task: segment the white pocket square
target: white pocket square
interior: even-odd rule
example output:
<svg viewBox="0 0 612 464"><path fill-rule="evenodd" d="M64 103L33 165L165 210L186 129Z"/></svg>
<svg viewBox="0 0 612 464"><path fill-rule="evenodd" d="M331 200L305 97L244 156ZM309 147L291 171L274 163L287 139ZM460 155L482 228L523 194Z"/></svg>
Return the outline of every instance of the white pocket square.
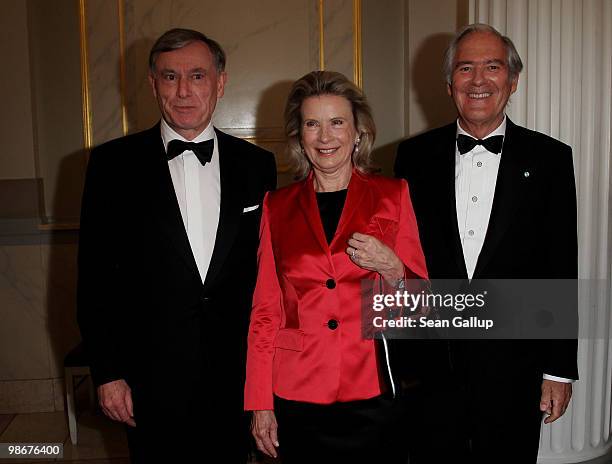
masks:
<svg viewBox="0 0 612 464"><path fill-rule="evenodd" d="M256 205L247 207L243 209L243 213L245 213L253 211L259 208L260 205L258 204Z"/></svg>

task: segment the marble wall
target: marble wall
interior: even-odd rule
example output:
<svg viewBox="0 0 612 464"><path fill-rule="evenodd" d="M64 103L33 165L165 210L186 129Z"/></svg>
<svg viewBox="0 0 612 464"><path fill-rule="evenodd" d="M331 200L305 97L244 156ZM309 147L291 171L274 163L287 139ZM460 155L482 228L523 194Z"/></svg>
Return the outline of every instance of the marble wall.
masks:
<svg viewBox="0 0 612 464"><path fill-rule="evenodd" d="M76 232L58 232L53 234L19 235L1 235L0 240L0 302L1 306L0 343L0 414L22 412L43 412L63 409L63 357L80 341L75 319L74 297L76 269Z"/></svg>
<svg viewBox="0 0 612 464"><path fill-rule="evenodd" d="M6 111L10 113L11 117L3 117L0 126L0 138L4 152L22 154L20 162L15 162L14 156L0 156L0 177L5 178L35 178L34 145L31 113L32 101L29 80L23 78L30 75L28 28L27 10L25 2L16 0L3 2L0 18L0 53L3 58L3 69L12 71L3 73L2 79L3 95L3 105Z"/></svg>
<svg viewBox="0 0 612 464"><path fill-rule="evenodd" d="M362 52L363 72L363 88L371 105L377 127L376 145L373 154L374 158L385 174L391 175L397 144L405 135L405 96L406 74L404 67L404 62L408 53L405 40L409 27L406 3L393 0L381 0L377 2L363 2L362 22L363 40Z"/></svg>
<svg viewBox="0 0 612 464"><path fill-rule="evenodd" d="M407 2L409 25L406 41L408 53L405 63L407 88L406 97L405 121L406 133L412 135L447 124L457 116L451 99L447 94L445 81L442 72L443 54L455 31L468 24L469 1L449 2L445 0L430 0L426 9L416 1Z"/></svg>
<svg viewBox="0 0 612 464"><path fill-rule="evenodd" d="M32 115L35 145L35 159L38 175L42 180L41 200L45 222L77 223L79 214L81 193L86 163L83 147L83 137L78 10L74 1L66 0L51 2L44 0L27 0L29 43L29 54L31 66L30 80L33 98Z"/></svg>
<svg viewBox="0 0 612 464"><path fill-rule="evenodd" d="M119 24L118 3L105 0L88 0L85 4L85 16L87 27L87 41L89 80L89 88L91 112L92 145L97 145L109 140L123 135L122 107L122 91L120 61L119 56L122 45Z"/></svg>
<svg viewBox="0 0 612 464"><path fill-rule="evenodd" d="M78 11L73 0L62 0L53 4L38 0L5 0L0 18L0 48L5 65L0 81L4 93L0 135L2 154L0 158L0 413L63 410L62 358L79 340L74 314L76 232L44 230L48 221L56 218L67 224L77 219L85 161L83 153L79 59Z"/></svg>

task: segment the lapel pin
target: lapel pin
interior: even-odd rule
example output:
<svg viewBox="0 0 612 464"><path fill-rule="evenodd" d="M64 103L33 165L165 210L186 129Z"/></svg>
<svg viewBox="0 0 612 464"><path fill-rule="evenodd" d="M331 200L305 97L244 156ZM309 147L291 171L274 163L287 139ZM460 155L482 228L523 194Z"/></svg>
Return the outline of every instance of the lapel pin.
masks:
<svg viewBox="0 0 612 464"><path fill-rule="evenodd" d="M524 177L527 178L530 176L530 172L529 171L525 171L524 173Z"/></svg>

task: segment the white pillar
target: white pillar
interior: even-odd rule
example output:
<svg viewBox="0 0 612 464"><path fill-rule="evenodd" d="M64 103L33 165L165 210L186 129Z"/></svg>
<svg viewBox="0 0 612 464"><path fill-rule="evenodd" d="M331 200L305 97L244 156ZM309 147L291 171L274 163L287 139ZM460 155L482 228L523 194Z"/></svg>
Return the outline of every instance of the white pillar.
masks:
<svg viewBox="0 0 612 464"><path fill-rule="evenodd" d="M519 90L513 97L507 114L517 123L558 138L573 147L578 197L579 247L579 275L581 279L596 279L601 283L591 287L593 291L580 291L581 334L588 336L579 341L579 368L581 380L574 385L574 395L570 408L562 419L551 425L543 425L540 446L539 463L566 463L581 462L601 456L612 451L611 423L612 335L611 307L612 285L612 225L610 219L612 203L610 184L612 82L612 0L470 0L470 22L488 23L513 40L526 67L519 80Z"/></svg>

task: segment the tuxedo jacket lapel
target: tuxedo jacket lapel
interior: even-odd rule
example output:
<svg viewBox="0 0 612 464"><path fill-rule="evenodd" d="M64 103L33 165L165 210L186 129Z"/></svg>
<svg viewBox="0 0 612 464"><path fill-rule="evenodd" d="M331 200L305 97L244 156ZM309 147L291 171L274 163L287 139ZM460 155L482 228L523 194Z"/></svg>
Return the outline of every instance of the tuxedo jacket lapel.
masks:
<svg viewBox="0 0 612 464"><path fill-rule="evenodd" d="M460 238L457 220L456 197L455 185L456 167L455 152L456 154L456 123L446 126L444 135L438 141L438 145L434 147L435 161L432 165L432 169L440 169L441 175L436 177L439 181L439 185L435 187L435 192L438 192L439 203L441 210L439 211L440 233L444 235L443 240L449 243L458 269L463 276L467 277L467 270ZM422 156L429 156L425 152Z"/></svg>
<svg viewBox="0 0 612 464"><path fill-rule="evenodd" d="M517 126L507 119L506 131L496 184L492 208L484 243L478 259L473 278L478 278L495 252L500 241L516 213L517 206L521 204L529 180L530 164L525 147L521 144L520 139L516 134Z"/></svg>
<svg viewBox="0 0 612 464"><path fill-rule="evenodd" d="M206 288L210 287L218 274L236 236L242 211L242 205L240 193L244 173L241 164L236 161L231 145L232 141L221 132L216 131L219 146L221 195L219 220L212 257L204 283ZM192 271L199 276L199 272L191 248L182 218L165 154L163 143L159 134L159 124L152 131L150 139L151 144L148 151L155 154L155 172L153 178L155 195L153 209L154 213L158 217L161 228L167 233L178 252Z"/></svg>
<svg viewBox="0 0 612 464"><path fill-rule="evenodd" d="M241 193L243 186L244 172L242 164L236 158L231 139L215 128L217 139L219 145L221 196L219 221L211 260L204 284L209 289L220 271L225 260L237 235L243 204L241 200Z"/></svg>
<svg viewBox="0 0 612 464"><path fill-rule="evenodd" d="M171 177L160 132L160 127L158 123L151 131L150 137L147 138L148 146L144 148L145 156L151 157L153 173L149 177L151 181L152 202L151 209L153 215L157 217L160 229L166 234L192 272L200 275L190 246L178 203ZM139 151L143 147L137 147Z"/></svg>

